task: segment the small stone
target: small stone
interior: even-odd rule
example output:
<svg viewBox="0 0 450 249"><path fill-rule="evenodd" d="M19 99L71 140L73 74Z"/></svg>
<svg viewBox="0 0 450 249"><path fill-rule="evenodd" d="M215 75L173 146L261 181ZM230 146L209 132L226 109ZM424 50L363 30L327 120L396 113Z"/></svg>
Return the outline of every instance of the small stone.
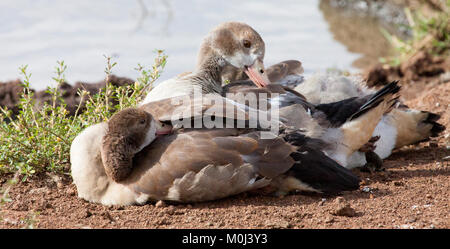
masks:
<svg viewBox="0 0 450 249"><path fill-rule="evenodd" d="M332 214L339 216L354 217L356 215L356 211L349 205L351 204L346 204L344 205L340 205Z"/></svg>
<svg viewBox="0 0 450 249"><path fill-rule="evenodd" d="M109 212L106 211L102 213L102 216L111 221L112 223L114 220L112 216L111 216Z"/></svg>
<svg viewBox="0 0 450 249"><path fill-rule="evenodd" d="M366 186L362 188L362 191L368 193L372 190L368 187Z"/></svg>
<svg viewBox="0 0 450 249"><path fill-rule="evenodd" d="M281 220L268 220L265 222L265 226L272 228L289 228L290 226L289 222L285 220L279 219Z"/></svg>
<svg viewBox="0 0 450 249"><path fill-rule="evenodd" d="M46 187L43 187L39 188L32 189L28 192L31 194L41 194L46 192L48 188Z"/></svg>
<svg viewBox="0 0 450 249"><path fill-rule="evenodd" d="M403 186L404 184L404 183L399 181L395 181L393 182L394 186Z"/></svg>
<svg viewBox="0 0 450 249"><path fill-rule="evenodd" d="M408 223L412 223L417 221L417 218L413 217L414 218L410 218L405 221Z"/></svg>
<svg viewBox="0 0 450 249"><path fill-rule="evenodd" d="M333 223L335 221L334 218L335 217L329 216L328 216L325 221L325 223Z"/></svg>
<svg viewBox="0 0 450 249"><path fill-rule="evenodd" d="M70 196L75 196L76 192L74 189L70 188L68 190L67 188L66 194Z"/></svg>
<svg viewBox="0 0 450 249"><path fill-rule="evenodd" d="M166 205L166 203L164 201L160 200L155 204L155 207L165 207Z"/></svg>
<svg viewBox="0 0 450 249"><path fill-rule="evenodd" d="M175 213L176 208L172 205L171 205L167 207L166 212L167 214L172 215Z"/></svg>
<svg viewBox="0 0 450 249"><path fill-rule="evenodd" d="M428 194L427 193L426 198L431 199L433 198L432 195Z"/></svg>
<svg viewBox="0 0 450 249"><path fill-rule="evenodd" d="M338 204L345 203L345 199L344 198L340 196L341 197L337 197L335 200L335 203Z"/></svg>
<svg viewBox="0 0 450 249"><path fill-rule="evenodd" d="M88 217L92 216L92 213L88 210L86 210L84 214L85 219L86 218L90 218Z"/></svg>
<svg viewBox="0 0 450 249"><path fill-rule="evenodd" d="M414 229L414 227L410 225L406 224L404 224L399 227L402 229Z"/></svg>

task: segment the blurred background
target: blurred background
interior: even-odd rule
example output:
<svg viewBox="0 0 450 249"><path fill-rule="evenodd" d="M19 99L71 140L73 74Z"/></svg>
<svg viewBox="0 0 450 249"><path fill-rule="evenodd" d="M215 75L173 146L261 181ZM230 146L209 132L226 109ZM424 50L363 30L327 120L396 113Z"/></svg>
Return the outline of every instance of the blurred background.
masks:
<svg viewBox="0 0 450 249"><path fill-rule="evenodd" d="M1 0L0 8L0 82L19 78L19 66L28 64L28 72L32 72L31 87L40 90L55 83L51 80L57 60L64 60L67 65L66 78L69 83L77 81L98 81L104 78L105 59L103 55L110 55L118 65L112 70L115 75L136 78L138 73L135 69L138 63L150 66L155 56L154 49L163 49L168 56L167 65L159 81L172 77L180 73L194 69L197 52L203 37L215 26L224 21L240 21L248 23L258 31L266 42L266 66L288 59L296 59L302 61L306 75L319 71L334 69L345 70L353 72L378 62L379 58L390 53L391 47L381 30L385 30L402 38L408 37L408 29L403 28L407 22L402 6L394 4L390 1L285 0L279 1L260 0L246 1L236 0L220 1L198 0L185 1L179 0L99 0L95 1Z"/></svg>

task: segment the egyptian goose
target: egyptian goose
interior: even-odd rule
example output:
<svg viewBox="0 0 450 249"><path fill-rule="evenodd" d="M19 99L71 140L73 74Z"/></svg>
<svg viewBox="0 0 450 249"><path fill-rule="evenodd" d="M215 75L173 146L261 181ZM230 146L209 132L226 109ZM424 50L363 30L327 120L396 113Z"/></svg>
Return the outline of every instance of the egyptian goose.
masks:
<svg viewBox="0 0 450 249"><path fill-rule="evenodd" d="M71 164L72 176L77 187L79 197L94 202L110 205L119 205L142 204L150 200L168 200L182 202L192 202L213 200L250 190L270 185L282 193L294 190L330 193L357 189L359 185L359 178L326 156L320 149L323 145L322 141L309 138L297 131L284 133L271 139L261 139L259 131L254 129L188 129L178 130L174 133L156 138L155 134L166 133L170 129L161 125L156 119L164 119L163 108L173 106L165 102L151 102L139 108L126 109L116 114L106 123L97 124L86 129L75 138L71 147ZM153 116L147 111L153 111Z"/></svg>
<svg viewBox="0 0 450 249"><path fill-rule="evenodd" d="M327 141L335 146L328 147L325 151L329 156L337 161L345 167L353 167L354 153L360 150L366 150L373 149L377 137L373 138L372 135L375 128L385 113L390 111L398 98L399 86L394 82L377 92L361 96L357 98L350 98L335 102L316 105L310 102L300 93L288 87L277 84L270 84L263 88L258 88L250 81L237 81L223 86L223 96L232 99L240 96L236 93L253 93L257 94L261 93L265 93L271 103L281 107L279 115L287 120L286 124L293 126L300 129L307 129L309 135Z"/></svg>
<svg viewBox="0 0 450 249"><path fill-rule="evenodd" d="M204 94L209 93L215 93L219 94L222 92L221 81L221 76L225 67L232 67L242 69L254 83L260 87L266 86L269 81L264 71L264 67L263 62L265 50L265 46L264 42L260 36L253 28L246 24L237 22L226 22L213 29L206 37L203 42L199 51L197 65L195 71L191 73L186 73L179 76L162 82L155 86L147 95L142 104L167 98L192 94L196 92Z"/></svg>
<svg viewBox="0 0 450 249"><path fill-rule="evenodd" d="M408 145L428 140L431 137L437 137L446 127L436 122L441 118L438 114L425 111L410 109L403 104L399 104L390 112L384 115L372 133L372 137L379 137L374 152L382 159L386 158L391 154L394 149ZM363 80L356 76L341 76L330 74L315 74L296 87L295 90L301 93L313 104L325 104L349 98L361 97L367 95L376 93L375 90L367 88ZM366 159L363 153L355 152L349 160L350 167L356 167L365 165Z"/></svg>

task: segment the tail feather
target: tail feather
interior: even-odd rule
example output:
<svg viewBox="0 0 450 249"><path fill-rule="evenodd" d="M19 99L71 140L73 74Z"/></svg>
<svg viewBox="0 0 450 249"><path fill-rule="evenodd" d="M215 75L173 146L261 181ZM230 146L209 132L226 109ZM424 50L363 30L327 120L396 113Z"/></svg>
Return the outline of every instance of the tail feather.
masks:
<svg viewBox="0 0 450 249"><path fill-rule="evenodd" d="M436 122L442 117L438 114L437 114L425 111L423 111L421 112L427 114L427 115L426 119L422 121L422 123L427 124L431 124L432 126L432 128L430 130L430 137L435 137L439 136L440 133L446 129L446 127Z"/></svg>
<svg viewBox="0 0 450 249"><path fill-rule="evenodd" d="M294 182L297 184L289 184L290 188L292 188L287 190L305 190L314 191L322 193L333 194L345 191L355 190L359 188L360 179L349 170L343 167L323 153L319 148L323 146L324 142L317 139L312 139L296 132L295 134L290 134L285 136L285 140L290 142L294 145L298 146L298 150L292 153L291 156L296 162L285 175L287 175L286 181ZM296 181L292 181L292 177L296 179Z"/></svg>
<svg viewBox="0 0 450 249"><path fill-rule="evenodd" d="M353 120L359 117L368 111L376 107L385 100L385 97L390 94L394 95L395 94L399 92L400 88L400 86L398 86L398 81L393 81L374 94L366 103L359 108L359 110L350 117L349 120ZM396 96L389 100L390 105L391 103L390 110L391 110L397 101L398 100L398 96Z"/></svg>
<svg viewBox="0 0 450 249"><path fill-rule="evenodd" d="M389 115L393 115L397 132L397 136L395 148L399 148L404 146L422 142L430 140L431 137L436 137L440 135L440 133L444 131L447 128L437 122L440 118L439 114L429 112L410 109L405 110L399 109L395 109Z"/></svg>

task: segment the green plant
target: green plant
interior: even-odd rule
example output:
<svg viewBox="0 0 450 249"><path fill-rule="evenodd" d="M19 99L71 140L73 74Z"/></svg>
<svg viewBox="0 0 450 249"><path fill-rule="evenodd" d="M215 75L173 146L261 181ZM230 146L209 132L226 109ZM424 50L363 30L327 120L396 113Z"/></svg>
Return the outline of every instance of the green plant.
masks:
<svg viewBox="0 0 450 249"><path fill-rule="evenodd" d="M112 62L110 57L106 57L107 63L106 70L106 86L93 96L83 88L77 92L82 99L74 116L70 116L58 87L65 81L64 73L67 68L63 60L58 62L53 80L57 83L57 87L48 87L47 92L51 97L50 101L38 108L30 88L30 81L31 75L27 71L27 66L22 66L20 70L23 80L23 90L18 106L21 112L13 118L10 110L0 107L0 173L19 173L24 181L30 176L36 173L45 172L69 173L69 152L72 141L80 131L86 127L96 123L106 121L117 111L128 107L137 105L151 88L154 82L159 76L165 65L167 57L162 51L158 50L154 65L149 70L138 64L138 70L141 75L133 85L116 87L109 83L109 77L116 63ZM85 101L84 111L80 111L82 101Z"/></svg>
<svg viewBox="0 0 450 249"><path fill-rule="evenodd" d="M448 11L442 11L432 17L426 17L418 11L412 13L409 9L405 9L405 13L407 17L412 36L411 39L403 40L396 36L391 34L383 29L381 30L384 35L397 52L397 55L389 58L382 58L379 60L383 63L387 63L391 65L396 66L407 60L418 51L424 51L433 55L447 55L450 48L450 15ZM447 9L450 9L450 1L447 1Z"/></svg>

